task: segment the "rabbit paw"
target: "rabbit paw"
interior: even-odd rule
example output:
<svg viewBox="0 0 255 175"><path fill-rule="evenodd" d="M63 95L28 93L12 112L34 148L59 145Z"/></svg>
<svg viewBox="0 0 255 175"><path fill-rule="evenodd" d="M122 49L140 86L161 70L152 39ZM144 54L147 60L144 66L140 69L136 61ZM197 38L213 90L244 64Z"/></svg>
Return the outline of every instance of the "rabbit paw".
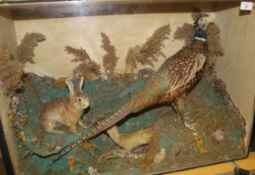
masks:
<svg viewBox="0 0 255 175"><path fill-rule="evenodd" d="M76 125L70 127L70 131L75 134L77 134L77 132Z"/></svg>

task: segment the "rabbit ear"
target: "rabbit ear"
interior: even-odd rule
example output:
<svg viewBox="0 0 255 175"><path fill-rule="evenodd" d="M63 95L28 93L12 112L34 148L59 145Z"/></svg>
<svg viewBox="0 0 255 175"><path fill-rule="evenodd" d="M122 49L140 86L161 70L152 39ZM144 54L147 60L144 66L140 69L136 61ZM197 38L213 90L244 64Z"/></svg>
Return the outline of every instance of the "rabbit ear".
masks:
<svg viewBox="0 0 255 175"><path fill-rule="evenodd" d="M73 97L75 93L74 90L73 81L72 83L72 78L68 78L67 80L66 78L66 84L68 87L69 93L71 98L72 97Z"/></svg>
<svg viewBox="0 0 255 175"><path fill-rule="evenodd" d="M84 78L82 75L81 77L78 84L78 89L79 87L78 91L81 92L82 92L82 89Z"/></svg>

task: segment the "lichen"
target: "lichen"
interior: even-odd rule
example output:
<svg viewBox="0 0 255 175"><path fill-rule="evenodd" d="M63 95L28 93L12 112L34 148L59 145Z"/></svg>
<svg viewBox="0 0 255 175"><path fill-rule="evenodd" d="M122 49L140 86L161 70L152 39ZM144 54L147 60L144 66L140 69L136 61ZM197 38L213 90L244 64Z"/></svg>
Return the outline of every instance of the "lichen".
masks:
<svg viewBox="0 0 255 175"><path fill-rule="evenodd" d="M189 114L184 118L192 123L198 123L196 127L197 136L193 136L194 132L184 126L182 121L169 106L168 104L151 108L141 113L135 113L127 120L119 125L120 132L125 133L129 133L153 125L155 133L154 137L149 145L142 158L134 159L127 157L117 157L98 163L99 158L105 153L118 148L110 138L103 134L93 139L88 143L83 144L74 149L65 157L52 165L52 158L41 159L35 156L23 160L23 155L27 152L24 142L19 141L17 147L21 161L21 170L33 174L55 174L63 174L70 173L70 169L74 164L72 172L83 172L87 173L90 166L96 168L100 173L111 174L145 174L168 170L173 171L190 166L204 165L204 162L212 163L231 160L237 157L241 157L245 155L245 145L241 144L245 133L245 127L240 122L243 117L236 113L231 112L233 107L225 104L223 96L216 92L213 82L208 82L202 79L187 97L185 111ZM39 152L49 152L60 146L66 145L87 134L93 125L92 124L104 117L112 114L125 104L139 89L143 87L146 80L142 79L133 80L128 82L124 79L116 79L106 80L100 79L88 80L84 85L84 91L89 95L91 106L90 110L84 113L84 122L89 125L86 129L78 127L79 135L71 134L63 135L48 134L42 135L43 132L37 117L43 102L46 102L57 97L64 97L68 95L66 89L50 87L44 78L39 77L31 80L35 93L30 92L26 88L20 95L20 101L18 110L15 114L14 123L19 123L19 116L28 116L29 122L23 126L23 131L27 139L26 142L30 149ZM165 158L160 164L154 165L155 156L161 152L161 147L166 150ZM219 128L224 132L224 139L218 142L211 134ZM19 139L18 135L14 134L17 141ZM223 152L227 157L222 157ZM68 157L70 162L68 167ZM70 156L74 156L75 160ZM78 163L81 161L85 163Z"/></svg>
<svg viewBox="0 0 255 175"><path fill-rule="evenodd" d="M108 75L113 76L114 74L115 69L117 64L117 62L119 59L120 58L116 56L116 49L112 44L111 46L111 42L109 38L106 34L102 32L101 35L102 39L102 43L101 47L106 51L105 55L103 57L103 64L105 71Z"/></svg>
<svg viewBox="0 0 255 175"><path fill-rule="evenodd" d="M127 73L131 73L136 69L138 64L145 65L152 67L154 67L154 62L158 62L158 57L161 56L165 57L164 53L162 51L163 46L164 48L164 44L163 42L168 39L169 39L170 31L171 31L169 23L157 29L150 38L149 37L145 43L141 45L137 45L133 48L129 48L127 55L125 59L126 64L125 71Z"/></svg>
<svg viewBox="0 0 255 175"><path fill-rule="evenodd" d="M160 163L165 159L166 155L166 151L163 147L162 149L161 147L160 152L157 153L154 158L153 163L154 165L158 165Z"/></svg>

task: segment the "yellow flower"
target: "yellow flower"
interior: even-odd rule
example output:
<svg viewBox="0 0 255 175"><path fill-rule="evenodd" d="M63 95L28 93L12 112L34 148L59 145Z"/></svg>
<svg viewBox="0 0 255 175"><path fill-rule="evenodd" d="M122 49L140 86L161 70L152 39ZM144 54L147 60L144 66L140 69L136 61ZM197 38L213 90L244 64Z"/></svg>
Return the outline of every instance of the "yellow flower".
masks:
<svg viewBox="0 0 255 175"><path fill-rule="evenodd" d="M14 120L14 116L13 112L10 112L8 115L8 123L11 124L12 124ZM1 115L0 114L0 116L1 116Z"/></svg>
<svg viewBox="0 0 255 175"><path fill-rule="evenodd" d="M25 143L26 141L26 137L24 133L25 132L20 132L18 136L21 141Z"/></svg>
<svg viewBox="0 0 255 175"><path fill-rule="evenodd" d="M94 146L91 142L87 141L86 140L83 144L83 148L86 149L93 149L94 147Z"/></svg>
<svg viewBox="0 0 255 175"><path fill-rule="evenodd" d="M203 154L203 153L207 153L208 151L209 150L204 147L204 143L203 139L199 138L195 138L197 146L199 152Z"/></svg>
<svg viewBox="0 0 255 175"><path fill-rule="evenodd" d="M69 167L72 167L73 166L75 162L75 158L73 156L69 156L67 160L67 163Z"/></svg>
<svg viewBox="0 0 255 175"><path fill-rule="evenodd" d="M239 145L235 148L237 149L241 149L245 147L245 143L243 138L241 138L239 142Z"/></svg>

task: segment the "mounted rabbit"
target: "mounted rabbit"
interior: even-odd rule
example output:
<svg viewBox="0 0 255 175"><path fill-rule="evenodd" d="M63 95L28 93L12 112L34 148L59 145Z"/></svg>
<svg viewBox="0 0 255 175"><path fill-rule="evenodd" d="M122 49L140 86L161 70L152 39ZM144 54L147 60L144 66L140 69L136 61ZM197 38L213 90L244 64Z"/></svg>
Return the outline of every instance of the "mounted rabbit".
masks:
<svg viewBox="0 0 255 175"><path fill-rule="evenodd" d="M71 132L76 133L77 133L76 126L78 122L79 122L84 111L89 105L89 100L87 96L82 92L83 81L83 77L79 80L78 85L78 91L79 92L75 93L74 88L74 86L71 78L66 79L66 84L68 88L69 92L69 98L67 98L55 99L46 104L45 105L42 109L40 113L40 120L43 127L46 131L46 132L53 133L62 134L65 132L61 130L58 130L55 128L57 123L59 123L69 127Z"/></svg>

